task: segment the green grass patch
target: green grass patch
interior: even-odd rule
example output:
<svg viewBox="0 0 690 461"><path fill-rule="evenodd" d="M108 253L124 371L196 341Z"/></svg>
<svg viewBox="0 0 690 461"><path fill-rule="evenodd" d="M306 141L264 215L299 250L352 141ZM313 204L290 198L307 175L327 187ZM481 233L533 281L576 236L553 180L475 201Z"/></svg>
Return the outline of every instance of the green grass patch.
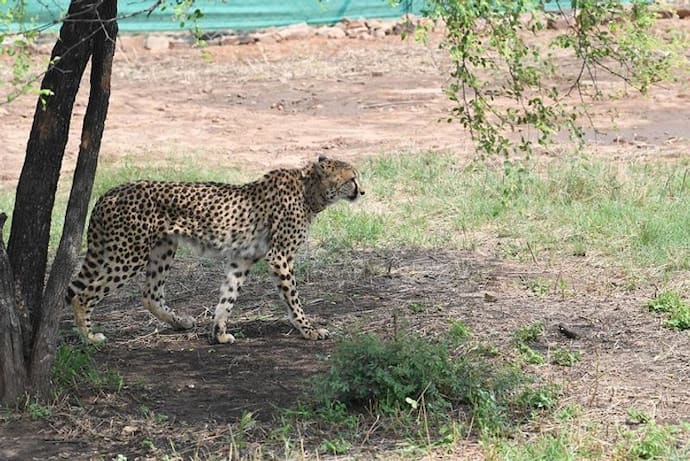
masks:
<svg viewBox="0 0 690 461"><path fill-rule="evenodd" d="M618 461L651 460L686 460L690 455L690 423L674 424L659 424L651 419L632 429L621 425L614 425L616 443L612 445L605 436L606 432L610 431L582 418L566 418L554 429L534 434L524 434L513 439L494 437L485 437L482 443L486 459L492 461L547 461L614 460Z"/></svg>
<svg viewBox="0 0 690 461"><path fill-rule="evenodd" d="M678 425L668 424L670 425L659 424L652 420L635 430L627 430L622 432L622 440L617 447L617 453L621 459L632 460L685 460L690 459L690 424L686 422Z"/></svg>
<svg viewBox="0 0 690 461"><path fill-rule="evenodd" d="M512 335L512 340L515 345L515 349L524 363L534 365L541 365L545 363L545 358L543 354L533 349L531 345L544 335L545 331L545 326L543 322L539 321L517 328Z"/></svg>
<svg viewBox="0 0 690 461"><path fill-rule="evenodd" d="M37 420L49 418L53 413L53 408L38 401L33 400L28 402L26 406L26 412L31 419Z"/></svg>
<svg viewBox="0 0 690 461"><path fill-rule="evenodd" d="M617 165L598 160L576 159L556 159L546 166L505 164L501 167L490 167L476 163L464 166L452 155L432 152L415 155L385 156L372 159L362 166L365 186L369 192L361 204L327 211L314 223L312 235L325 246L348 247L360 245L375 246L441 246L459 248L475 248L487 237L500 239L503 256L527 260L545 255L604 256L623 266L635 269L654 267L664 272L690 270L690 194L689 161L685 160ZM353 238L333 237L333 222L349 227L371 229L365 237L353 232Z"/></svg>
<svg viewBox="0 0 690 461"><path fill-rule="evenodd" d="M477 163L463 165L452 155L434 152L413 155L381 156L368 161L361 168L367 196L357 204L340 204L325 211L314 221L311 236L329 251L358 247L441 247L474 249L488 239L499 239L499 256L528 260L554 255L601 256L630 269L654 268L664 273L690 269L690 161L686 160L615 165L603 161L582 159L557 159L544 167L506 163L502 166L491 167ZM117 184L140 179L191 181L217 181L243 183L257 178L261 173L245 173L231 169L208 169L191 162L177 163L170 167L156 168L126 162L122 165L101 165L94 188L94 199ZM51 248L56 248L62 225L69 182L63 180L58 194L51 231ZM1 192L0 208L11 214L14 192ZM534 281L533 291L540 296L549 288Z"/></svg>
<svg viewBox="0 0 690 461"><path fill-rule="evenodd" d="M527 343L532 342L537 340L544 335L545 331L545 326L543 322L539 321L517 328L513 333L512 336L513 341L518 344L523 343Z"/></svg>
<svg viewBox="0 0 690 461"><path fill-rule="evenodd" d="M683 330L690 329L690 304L682 300L679 294L673 291L664 291L657 295L655 299L648 302L646 305L651 312L667 314L667 318L663 323L666 327L677 330Z"/></svg>

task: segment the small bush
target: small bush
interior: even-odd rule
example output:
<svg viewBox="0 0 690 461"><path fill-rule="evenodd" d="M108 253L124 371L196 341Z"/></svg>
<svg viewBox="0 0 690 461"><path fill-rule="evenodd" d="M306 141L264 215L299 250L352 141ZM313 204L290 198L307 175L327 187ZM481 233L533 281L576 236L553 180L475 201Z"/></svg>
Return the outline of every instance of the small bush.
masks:
<svg viewBox="0 0 690 461"><path fill-rule="evenodd" d="M518 343L516 348L525 363L535 365L542 365L545 361L544 357L540 352L536 351L525 343Z"/></svg>
<svg viewBox="0 0 690 461"><path fill-rule="evenodd" d="M556 349L551 354L550 362L555 365L569 367L573 365L581 360L581 354L577 351L573 351L565 349Z"/></svg>
<svg viewBox="0 0 690 461"><path fill-rule="evenodd" d="M488 358L477 348L467 348L464 339L470 336L467 330L454 325L446 335L437 339L428 339L412 334L401 334L391 340L368 334L362 334L341 341L330 359L331 367L328 373L317 378L315 385L316 406L330 408L336 403L351 412L372 411L381 415L394 417L423 411L431 427L447 427L449 415L464 415L469 423L484 433L501 433L528 417L532 411L548 407L546 403L556 399L552 390L531 386L532 378L522 373L518 369Z"/></svg>
<svg viewBox="0 0 690 461"><path fill-rule="evenodd" d="M52 410L50 406L44 405L37 401L32 401L27 404L26 410L32 419L44 419L50 417L52 414Z"/></svg>
<svg viewBox="0 0 690 461"><path fill-rule="evenodd" d="M690 304L682 300L679 294L673 291L666 291L661 293L653 300L646 304L647 308L653 312L658 313L664 313L668 314L668 318L664 322L664 326L677 330L683 330L690 329Z"/></svg>
<svg viewBox="0 0 690 461"><path fill-rule="evenodd" d="M513 340L518 344L522 344L531 342L535 341L539 338L544 335L545 329L544 322L538 321L531 324L518 328L513 334Z"/></svg>

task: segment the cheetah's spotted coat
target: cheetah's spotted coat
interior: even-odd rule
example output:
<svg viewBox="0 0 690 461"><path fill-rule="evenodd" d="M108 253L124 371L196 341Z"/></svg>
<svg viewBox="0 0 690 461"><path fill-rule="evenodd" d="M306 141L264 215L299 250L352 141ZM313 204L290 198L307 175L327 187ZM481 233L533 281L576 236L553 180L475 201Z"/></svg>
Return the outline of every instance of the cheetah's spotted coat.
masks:
<svg viewBox="0 0 690 461"><path fill-rule="evenodd" d="M193 327L194 318L177 315L165 302L164 290L165 278L179 242L187 241L206 249L220 252L228 258L227 270L211 331L211 340L223 343L233 342L234 338L227 330L226 324L243 282L253 264L264 257L288 308L289 320L305 339L325 339L328 335L328 330L315 328L305 316L296 287L293 268L296 251L306 238L308 227L315 215L339 199L355 200L364 193L360 185L358 172L348 163L320 157L318 161L299 169L280 169L269 172L257 181L241 185L144 181L126 184L113 188L99 199L94 208L88 230L88 250L81 270L68 289L67 300L73 306L75 321L80 333L90 342L102 342L106 337L91 330L90 316L96 303L137 273L145 269L147 282L143 297L144 306L156 317L176 328L185 329Z"/></svg>

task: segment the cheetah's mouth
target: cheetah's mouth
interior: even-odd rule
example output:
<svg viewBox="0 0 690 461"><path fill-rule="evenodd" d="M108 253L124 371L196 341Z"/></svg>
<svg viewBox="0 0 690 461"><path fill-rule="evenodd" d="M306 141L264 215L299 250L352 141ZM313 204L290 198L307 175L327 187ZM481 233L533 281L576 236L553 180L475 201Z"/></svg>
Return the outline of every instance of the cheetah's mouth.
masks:
<svg viewBox="0 0 690 461"><path fill-rule="evenodd" d="M347 199L352 202L353 202L358 199L361 195L364 195L364 192L359 188L358 184L354 183L354 187L352 193L348 195L347 194Z"/></svg>

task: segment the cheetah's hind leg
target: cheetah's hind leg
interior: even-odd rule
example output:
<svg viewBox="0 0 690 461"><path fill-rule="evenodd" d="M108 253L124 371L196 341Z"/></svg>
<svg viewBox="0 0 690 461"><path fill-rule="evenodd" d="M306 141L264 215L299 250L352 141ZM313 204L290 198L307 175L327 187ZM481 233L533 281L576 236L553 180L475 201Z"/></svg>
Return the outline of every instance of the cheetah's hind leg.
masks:
<svg viewBox="0 0 690 461"><path fill-rule="evenodd" d="M73 308L75 323L80 334L88 342L95 344L104 342L107 338L101 333L92 333L91 314L96 305L110 292L122 286L126 280L136 272L136 267L128 271L122 271L114 274L106 258L100 257L91 250L88 251L78 275L69 285L66 300Z"/></svg>
<svg viewBox="0 0 690 461"><path fill-rule="evenodd" d="M171 263L174 257L177 247L177 241L170 237L164 237L156 243L150 251L146 274L146 279L147 286L144 293L143 301L145 308L151 312L158 319L170 325L175 329L182 330L192 329L196 323L193 317L179 315L165 303L165 279Z"/></svg>

